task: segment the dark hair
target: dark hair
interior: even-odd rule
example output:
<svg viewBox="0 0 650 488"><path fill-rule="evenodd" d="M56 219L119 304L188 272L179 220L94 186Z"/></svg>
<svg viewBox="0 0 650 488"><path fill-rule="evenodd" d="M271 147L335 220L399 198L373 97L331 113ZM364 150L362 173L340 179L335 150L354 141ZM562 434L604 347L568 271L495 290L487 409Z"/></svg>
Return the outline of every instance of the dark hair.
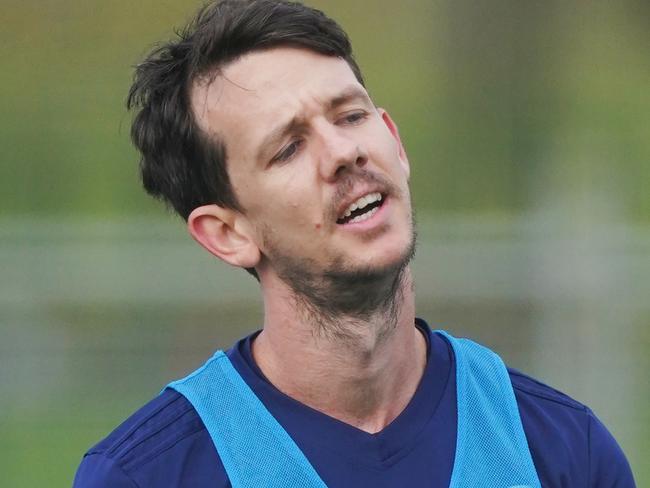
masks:
<svg viewBox="0 0 650 488"><path fill-rule="evenodd" d="M227 147L225 143L201 131L194 119L189 102L189 92L193 82L201 77L217 73L221 67L247 53L279 46L291 46L303 48L322 54L341 57L348 63L359 82L363 84L361 72L353 57L348 37L339 25L320 11L295 2L271 0L224 0L204 6L189 25L177 34L177 38L154 49L141 64L137 66L127 101L127 108L137 110L132 124L131 135L133 142L141 154L140 168L143 185L149 194L164 201L186 220L193 209L205 204L214 204L242 211L229 179L227 168Z"/></svg>

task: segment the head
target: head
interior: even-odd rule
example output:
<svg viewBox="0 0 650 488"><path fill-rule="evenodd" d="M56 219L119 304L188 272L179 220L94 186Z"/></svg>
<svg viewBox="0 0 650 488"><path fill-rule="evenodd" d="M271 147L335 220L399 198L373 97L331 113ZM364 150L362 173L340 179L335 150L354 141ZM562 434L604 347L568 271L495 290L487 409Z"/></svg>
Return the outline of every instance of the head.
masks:
<svg viewBox="0 0 650 488"><path fill-rule="evenodd" d="M137 67L127 101L127 108L136 112L131 131L133 142L141 154L140 169L144 188L151 195L162 200L186 220L195 208L210 203L237 210L243 210L231 183L228 172L228 144L216 134L209 134L198 126L190 102L190 95L196 81L217 77L224 67L246 54L279 46L292 46L344 60L360 84L364 84L360 70L354 59L348 37L339 25L320 11L298 3L273 0L223 0L206 6L199 11L192 22L178 34L178 38L156 48Z"/></svg>
<svg viewBox="0 0 650 488"><path fill-rule="evenodd" d="M142 179L148 192L166 201L185 219L194 238L225 262L258 272L264 284L276 278L298 291L314 288L312 296L332 297L332 287L322 290L322 282L347 286L360 280L390 291L412 254L414 240L408 183L408 162L395 125L386 112L374 106L367 93L344 30L321 12L297 3L264 0L227 0L205 7L175 41L157 49L138 67L127 105L138 110L131 134L141 154Z"/></svg>

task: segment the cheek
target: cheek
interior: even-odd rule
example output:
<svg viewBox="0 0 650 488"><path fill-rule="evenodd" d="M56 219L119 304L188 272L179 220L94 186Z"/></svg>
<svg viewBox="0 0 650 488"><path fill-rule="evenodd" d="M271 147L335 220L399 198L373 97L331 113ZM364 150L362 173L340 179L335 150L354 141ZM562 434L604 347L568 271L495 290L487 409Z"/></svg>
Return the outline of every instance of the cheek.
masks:
<svg viewBox="0 0 650 488"><path fill-rule="evenodd" d="M234 174L232 179L238 189L237 194L246 214L258 227L263 226L271 227L278 232L285 231L290 232L300 229L301 231L320 230L325 227L324 222L324 209L321 203L321 194L314 180L315 174L311 172L308 164L304 161L298 161L265 173L256 179L252 179L250 174L240 173Z"/></svg>
<svg viewBox="0 0 650 488"><path fill-rule="evenodd" d="M278 230L288 230L307 227L311 224L316 213L313 207L307 199L306 196L302 197L297 194L293 188L285 187L281 190L277 190L273 192L263 192L269 197L262 199L261 197L251 209L249 213L251 218L261 223L273 226ZM259 195L263 194L260 190Z"/></svg>
<svg viewBox="0 0 650 488"><path fill-rule="evenodd" d="M370 151L371 155L373 154L377 157L384 161L397 161L400 155L400 147L398 142L383 122L380 120L368 127L368 131L364 133L364 143Z"/></svg>
<svg viewBox="0 0 650 488"><path fill-rule="evenodd" d="M410 169L408 161L405 154L403 153L399 142L389 133L388 137L390 137L383 142L383 151L382 153L385 160L390 162L391 170L395 172L406 180L408 180L410 175Z"/></svg>

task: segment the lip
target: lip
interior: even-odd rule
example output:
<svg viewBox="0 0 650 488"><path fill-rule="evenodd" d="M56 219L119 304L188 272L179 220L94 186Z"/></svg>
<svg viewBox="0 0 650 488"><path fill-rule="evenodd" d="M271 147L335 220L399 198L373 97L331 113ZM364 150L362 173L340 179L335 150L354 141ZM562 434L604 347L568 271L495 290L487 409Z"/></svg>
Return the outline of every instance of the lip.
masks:
<svg viewBox="0 0 650 488"><path fill-rule="evenodd" d="M392 204L390 197L382 192L383 197L381 205L373 215L369 218L360 222L350 222L343 224L337 224L337 228L348 230L365 231L376 227L383 222L388 208ZM365 195L365 193L361 193L358 198Z"/></svg>
<svg viewBox="0 0 650 488"><path fill-rule="evenodd" d="M381 207L383 207L384 201L387 197L386 191L379 188L368 188L361 191L355 192L352 197L347 199L337 208L336 219L338 220L340 217L351 204L356 201L360 198L367 195L374 193L380 193L382 196L382 203Z"/></svg>

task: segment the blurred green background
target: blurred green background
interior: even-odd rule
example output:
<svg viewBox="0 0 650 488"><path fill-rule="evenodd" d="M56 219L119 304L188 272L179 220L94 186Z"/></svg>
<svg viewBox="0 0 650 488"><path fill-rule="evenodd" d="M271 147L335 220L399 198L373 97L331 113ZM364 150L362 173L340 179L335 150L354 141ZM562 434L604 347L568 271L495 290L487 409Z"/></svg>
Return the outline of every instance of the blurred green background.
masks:
<svg viewBox="0 0 650 488"><path fill-rule="evenodd" d="M419 313L434 326L474 338L496 349L508 362L588 404L610 428L629 457L639 486L650 486L650 387L648 382L650 335L650 82L650 3L645 0L523 2L515 0L417 0L360 2L313 1L348 29L373 98L397 120L412 164L412 183L420 230L420 244L415 264ZM123 107L134 66L157 40L170 38L198 6L198 1L81 1L25 2L2 0L0 154L0 485L8 487L69 486L84 451L169 381L197 367L216 347L224 347L260 325L260 302L255 281L242 272L222 265L190 241L181 222L139 190L136 154L129 141L130 116Z"/></svg>

